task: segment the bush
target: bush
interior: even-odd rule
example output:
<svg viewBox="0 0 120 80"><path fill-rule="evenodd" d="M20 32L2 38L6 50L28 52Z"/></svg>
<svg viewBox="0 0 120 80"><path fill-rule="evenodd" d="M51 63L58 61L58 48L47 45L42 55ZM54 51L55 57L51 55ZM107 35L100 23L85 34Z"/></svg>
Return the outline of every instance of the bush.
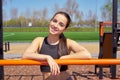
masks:
<svg viewBox="0 0 120 80"><path fill-rule="evenodd" d="M4 27L3 30L5 32L48 32L48 27L11 27L7 28L9 27ZM67 30L67 32L95 32L95 29L96 28L81 28L69 27ZM107 31L111 31L111 28L106 28L103 30ZM99 32L99 28L96 29L97 31L96 32Z"/></svg>

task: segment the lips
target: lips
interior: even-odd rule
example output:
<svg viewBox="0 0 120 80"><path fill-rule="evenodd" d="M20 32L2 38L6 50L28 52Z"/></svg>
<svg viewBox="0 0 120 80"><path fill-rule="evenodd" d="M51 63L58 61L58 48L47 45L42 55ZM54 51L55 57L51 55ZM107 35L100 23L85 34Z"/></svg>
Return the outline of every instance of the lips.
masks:
<svg viewBox="0 0 120 80"><path fill-rule="evenodd" d="M51 30L54 34L56 31L59 31L53 27L55 26L51 26L50 28L50 32Z"/></svg>

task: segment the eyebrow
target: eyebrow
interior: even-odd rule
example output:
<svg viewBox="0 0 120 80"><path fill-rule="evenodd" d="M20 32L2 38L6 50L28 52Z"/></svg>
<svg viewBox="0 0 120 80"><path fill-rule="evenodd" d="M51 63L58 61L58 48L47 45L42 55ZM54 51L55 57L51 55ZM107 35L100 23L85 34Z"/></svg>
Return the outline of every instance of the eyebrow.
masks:
<svg viewBox="0 0 120 80"><path fill-rule="evenodd" d="M65 27L67 23L61 22ZM57 20L58 21L55 17L51 20Z"/></svg>
<svg viewBox="0 0 120 80"><path fill-rule="evenodd" d="M65 26L66 25L62 22L59 23L63 25L61 26Z"/></svg>

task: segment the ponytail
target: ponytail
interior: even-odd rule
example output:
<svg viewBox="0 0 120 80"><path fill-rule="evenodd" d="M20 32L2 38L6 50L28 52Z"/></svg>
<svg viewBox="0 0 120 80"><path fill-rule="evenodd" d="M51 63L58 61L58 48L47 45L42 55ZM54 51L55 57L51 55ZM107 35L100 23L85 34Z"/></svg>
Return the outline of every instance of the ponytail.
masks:
<svg viewBox="0 0 120 80"><path fill-rule="evenodd" d="M69 51L67 47L67 40L63 33L60 35L59 48L58 52L60 56L67 55L69 54Z"/></svg>

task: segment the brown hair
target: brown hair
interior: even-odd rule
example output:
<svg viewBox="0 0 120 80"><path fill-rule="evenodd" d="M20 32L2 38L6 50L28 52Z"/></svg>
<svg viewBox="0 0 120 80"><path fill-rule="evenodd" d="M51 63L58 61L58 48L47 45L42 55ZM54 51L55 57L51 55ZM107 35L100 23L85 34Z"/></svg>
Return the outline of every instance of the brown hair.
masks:
<svg viewBox="0 0 120 80"><path fill-rule="evenodd" d="M63 33L59 35L61 36L59 37L60 39L59 44L59 48L58 52L60 56L62 56L68 54L69 54L69 52L67 46L67 42L66 38ZM65 28L66 28L70 25L71 19L69 15L65 12L57 12L53 17L51 20L58 14L60 14L64 15L67 19L67 23Z"/></svg>

